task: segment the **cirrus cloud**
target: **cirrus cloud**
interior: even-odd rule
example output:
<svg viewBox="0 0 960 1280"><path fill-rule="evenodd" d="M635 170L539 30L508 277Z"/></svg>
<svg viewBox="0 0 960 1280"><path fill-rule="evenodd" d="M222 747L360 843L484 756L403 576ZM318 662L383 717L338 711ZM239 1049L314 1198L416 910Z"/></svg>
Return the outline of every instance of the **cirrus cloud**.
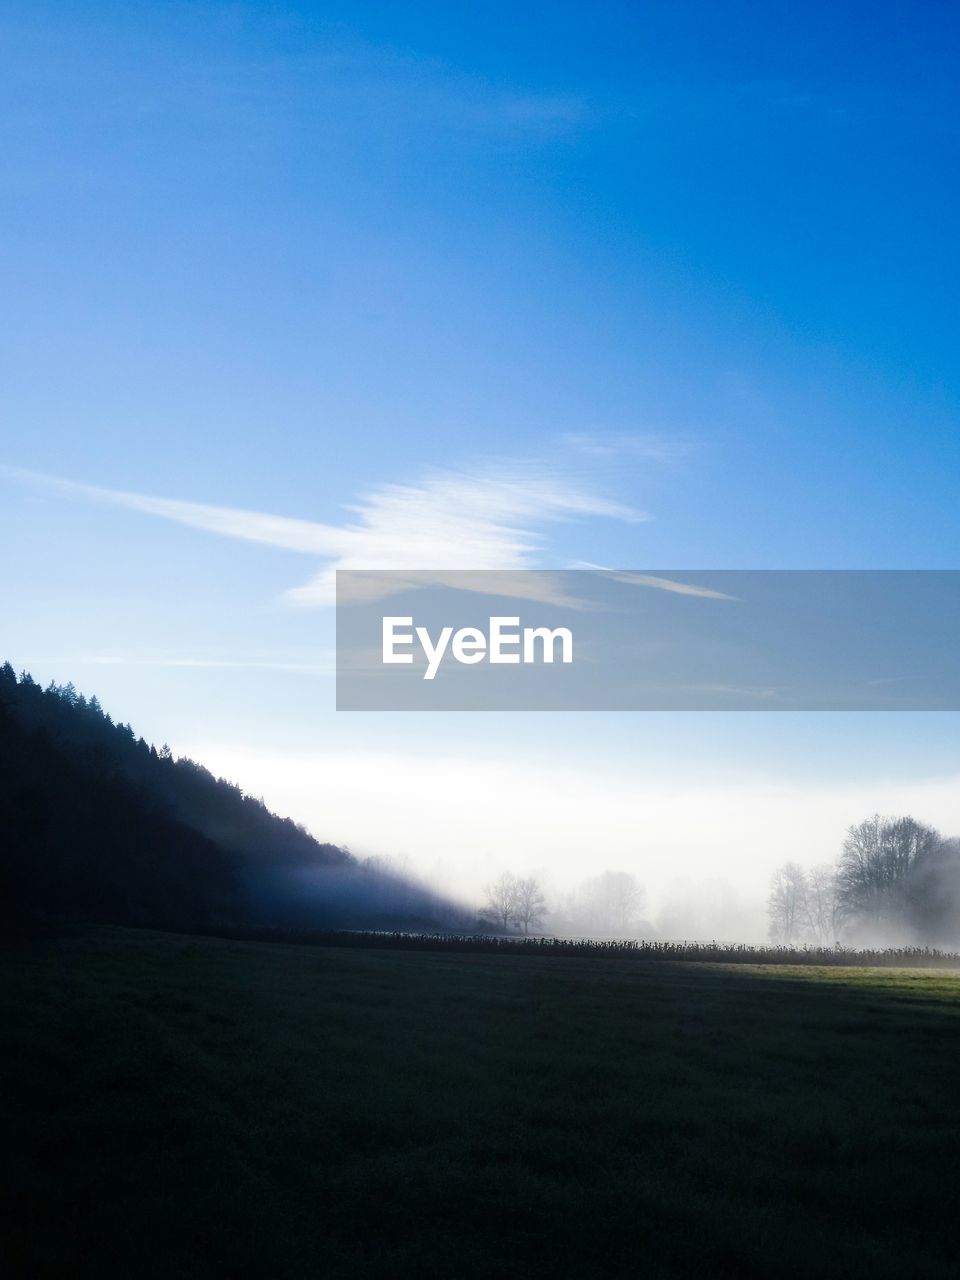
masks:
<svg viewBox="0 0 960 1280"><path fill-rule="evenodd" d="M92 485L11 467L1 468L9 478L75 499L126 509L212 534L263 544L315 557L321 564L306 582L283 593L291 605L318 606L334 603L336 570L519 570L536 568L544 552L548 524L594 516L636 523L650 517L577 481L562 468L528 462L491 461L468 469L431 471L416 483L380 485L345 507L347 518L339 525L233 507L221 506Z"/></svg>

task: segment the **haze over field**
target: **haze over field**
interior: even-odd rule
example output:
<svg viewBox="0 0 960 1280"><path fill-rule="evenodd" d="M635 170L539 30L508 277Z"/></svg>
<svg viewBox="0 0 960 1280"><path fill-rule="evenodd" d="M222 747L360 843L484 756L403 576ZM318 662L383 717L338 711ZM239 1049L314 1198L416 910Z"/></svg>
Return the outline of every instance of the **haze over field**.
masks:
<svg viewBox="0 0 960 1280"><path fill-rule="evenodd" d="M200 742L184 744L184 751L263 796L279 812L298 812L312 829L365 854L388 851L403 855L439 888L469 902L481 900L485 884L502 870L518 868L536 873L554 897L570 891L585 877L607 867L633 872L647 889L647 917L667 912L678 935L762 940L767 935L766 900L770 876L786 860L812 865L836 859L847 827L881 803L891 812L917 814L947 833L960 829L960 775L912 782L839 782L833 786L724 772L720 779L695 778L685 783L660 771L557 767L515 758L507 747L501 760L469 756L442 758L422 752L404 758L388 752L262 753Z"/></svg>

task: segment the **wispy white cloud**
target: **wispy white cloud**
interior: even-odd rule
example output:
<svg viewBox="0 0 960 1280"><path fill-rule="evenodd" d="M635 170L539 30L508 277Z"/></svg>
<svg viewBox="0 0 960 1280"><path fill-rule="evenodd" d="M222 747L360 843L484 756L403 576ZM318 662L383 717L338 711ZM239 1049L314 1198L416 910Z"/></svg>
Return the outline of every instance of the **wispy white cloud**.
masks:
<svg viewBox="0 0 960 1280"><path fill-rule="evenodd" d="M738 597L707 587L657 576L628 571L612 571L607 571L607 576L625 585L653 588L677 594L715 600L736 601Z"/></svg>
<svg viewBox="0 0 960 1280"><path fill-rule="evenodd" d="M131 656L123 654L102 654L73 657L69 660L81 665L116 667L136 667L186 669L262 670L301 675L310 675L327 677L335 675L336 667L335 655L332 651L322 652L316 660L302 661L262 658L219 658L189 655L176 657L156 656Z"/></svg>
<svg viewBox="0 0 960 1280"><path fill-rule="evenodd" d="M388 569L362 572L338 577L336 581L336 597L339 604L356 604L383 600L408 590L442 590L465 591L503 598L536 602L580 610L594 607L590 602L570 590L570 577L560 572L539 570L534 574L521 570L434 569L425 571ZM325 584L321 583L321 594L325 589Z"/></svg>
<svg viewBox="0 0 960 1280"><path fill-rule="evenodd" d="M568 566L572 569L590 570L603 573L605 577L628 586L637 586L661 590L672 593L700 598L730 601L738 601L740 598L715 589L659 576L630 571L615 570L602 565L584 561L577 561Z"/></svg>
<svg viewBox="0 0 960 1280"><path fill-rule="evenodd" d="M336 555L342 546L337 528L305 520L276 516L249 510L156 497L128 491L98 487L16 468L2 467L2 473L13 479L73 498L120 507L170 520L183 525L212 533L266 544L292 551L322 555Z"/></svg>
<svg viewBox="0 0 960 1280"><path fill-rule="evenodd" d="M606 461L620 465L636 462L672 463L688 458L700 448L700 442L692 437L685 438L654 432L614 432L602 430L565 432L561 438L562 444L569 450L585 458Z"/></svg>
<svg viewBox="0 0 960 1280"><path fill-rule="evenodd" d="M311 606L334 603L336 570L450 571L475 570L511 571L537 568L545 547L544 527L554 522L597 516L636 523L649 517L578 482L562 469L534 463L488 462L469 470L434 471L414 484L387 484L374 489L346 508L348 520L338 525L94 486L13 468L2 468L7 477L72 498L124 508L210 533L264 544L317 557L322 566L307 582L284 593L288 603Z"/></svg>

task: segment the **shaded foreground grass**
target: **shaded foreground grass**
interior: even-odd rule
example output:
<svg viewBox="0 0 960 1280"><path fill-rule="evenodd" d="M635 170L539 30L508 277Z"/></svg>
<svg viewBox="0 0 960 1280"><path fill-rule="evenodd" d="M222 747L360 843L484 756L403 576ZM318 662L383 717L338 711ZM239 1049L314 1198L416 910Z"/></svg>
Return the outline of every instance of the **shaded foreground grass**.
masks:
<svg viewBox="0 0 960 1280"><path fill-rule="evenodd" d="M960 1126L960 975L944 972L648 963L632 959L522 956L285 946L114 929L11 946L0 952L0 1009L5 1041L0 1088L3 1265L14 1276L291 1277L669 1276L943 1278L957 1276L956 1175Z"/></svg>

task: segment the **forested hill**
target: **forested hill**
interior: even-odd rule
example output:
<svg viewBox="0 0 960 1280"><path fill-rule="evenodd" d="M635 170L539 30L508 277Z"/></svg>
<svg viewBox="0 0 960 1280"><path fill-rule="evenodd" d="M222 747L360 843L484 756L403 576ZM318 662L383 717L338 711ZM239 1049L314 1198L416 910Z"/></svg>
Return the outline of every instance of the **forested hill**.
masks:
<svg viewBox="0 0 960 1280"><path fill-rule="evenodd" d="M180 927L211 922L293 924L393 925L410 921L435 923L455 913L426 889L373 860L362 862L337 845L320 843L300 825L271 813L262 802L188 758L174 759L168 748L155 749L124 723L114 723L95 697L86 700L72 685L42 687L6 662L0 669L0 910L8 917L79 918Z"/></svg>

